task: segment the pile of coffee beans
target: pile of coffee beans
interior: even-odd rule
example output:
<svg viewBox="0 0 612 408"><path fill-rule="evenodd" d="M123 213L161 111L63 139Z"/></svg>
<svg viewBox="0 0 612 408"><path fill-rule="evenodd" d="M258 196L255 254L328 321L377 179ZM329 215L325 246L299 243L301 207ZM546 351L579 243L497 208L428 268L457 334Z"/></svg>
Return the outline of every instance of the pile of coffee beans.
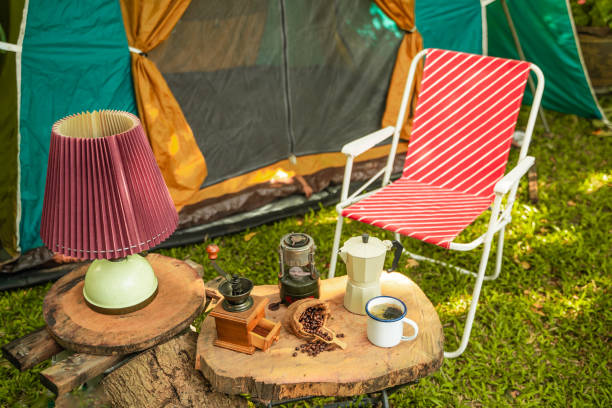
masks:
<svg viewBox="0 0 612 408"><path fill-rule="evenodd" d="M324 351L330 351L334 350L336 345L332 343L326 343L321 340L317 339L313 339L299 346L295 347L295 350L292 355L295 357L299 354L297 352L306 353L310 356L315 357L319 354ZM344 335L342 332L336 336L343 339Z"/></svg>
<svg viewBox="0 0 612 408"><path fill-rule="evenodd" d="M315 339L301 345L295 348L296 351L293 354L294 357L298 355L298 350L302 353L306 353L310 356L314 357L324 351L330 351L334 349L335 345L330 343L326 343L320 340Z"/></svg>
<svg viewBox="0 0 612 408"><path fill-rule="evenodd" d="M307 308L302 314L299 319L299 321L302 325L303 330L308 333L318 336L326 340L331 341L333 337L323 329L324 316L323 313L325 309L323 306L313 306Z"/></svg>

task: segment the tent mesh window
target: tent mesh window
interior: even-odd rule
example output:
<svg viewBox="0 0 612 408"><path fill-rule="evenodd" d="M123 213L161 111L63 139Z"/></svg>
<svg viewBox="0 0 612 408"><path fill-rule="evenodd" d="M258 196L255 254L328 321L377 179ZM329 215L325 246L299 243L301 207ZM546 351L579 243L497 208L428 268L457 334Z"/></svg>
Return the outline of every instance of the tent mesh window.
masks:
<svg viewBox="0 0 612 408"><path fill-rule="evenodd" d="M208 175L202 188L286 159L292 155L298 156L339 151L342 145L379 128L390 78L402 33L371 1L337 0L298 1L266 0L240 1L193 1L168 39L149 54L164 76L184 112L207 163Z"/></svg>

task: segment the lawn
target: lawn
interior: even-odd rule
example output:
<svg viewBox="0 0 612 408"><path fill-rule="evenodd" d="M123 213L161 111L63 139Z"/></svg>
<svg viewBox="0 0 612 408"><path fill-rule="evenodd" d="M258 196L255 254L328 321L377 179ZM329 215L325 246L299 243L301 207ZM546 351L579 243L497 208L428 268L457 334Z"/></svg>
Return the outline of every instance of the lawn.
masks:
<svg viewBox="0 0 612 408"><path fill-rule="evenodd" d="M527 182L523 180L513 215L513 222L507 231L502 273L496 282L485 282L469 347L461 357L446 361L438 372L415 385L403 389L392 396L393 405L398 407L419 406L612 406L611 344L612 326L612 264L612 134L599 122L547 111L552 132L547 134L537 126L530 153L536 157L540 201L536 204L527 202ZM280 237L287 232L300 231L312 235L318 246L316 263L326 272L335 224L335 211L332 207L194 245L158 251L180 259L189 258L205 266L205 280L213 279L215 273L206 260L205 246L214 241L221 247L220 264L235 273L243 274L258 284L276 283L277 247ZM403 255L399 270L420 285L437 309L444 327L447 349L454 349L458 344L471 295L472 278L433 264L416 262ZM41 301L50 284L0 293L0 345L43 325ZM36 373L49 364L45 362L30 372L20 373L5 360L0 358L0 406L48 406L50 395L38 382ZM405 240L404 245L411 251L461 265L475 266L480 254L454 254L414 240ZM343 234L343 240L366 231L381 238L393 236L357 222L347 222ZM468 241L484 231L485 219L478 219L470 233L461 235L460 240ZM612 97L601 100L611 116ZM337 275L345 274L344 265L340 262Z"/></svg>

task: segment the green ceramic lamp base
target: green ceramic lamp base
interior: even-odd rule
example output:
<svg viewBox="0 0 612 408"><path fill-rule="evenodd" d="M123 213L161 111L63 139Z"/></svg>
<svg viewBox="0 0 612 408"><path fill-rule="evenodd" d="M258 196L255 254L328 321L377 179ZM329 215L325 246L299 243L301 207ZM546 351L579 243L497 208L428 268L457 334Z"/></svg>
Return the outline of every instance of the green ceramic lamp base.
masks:
<svg viewBox="0 0 612 408"><path fill-rule="evenodd" d="M83 290L83 295L88 306L97 312L107 314L126 314L140 309L152 302L157 293L158 285L153 269L147 260L142 256L135 254L113 261L102 259L93 261L86 274Z"/></svg>

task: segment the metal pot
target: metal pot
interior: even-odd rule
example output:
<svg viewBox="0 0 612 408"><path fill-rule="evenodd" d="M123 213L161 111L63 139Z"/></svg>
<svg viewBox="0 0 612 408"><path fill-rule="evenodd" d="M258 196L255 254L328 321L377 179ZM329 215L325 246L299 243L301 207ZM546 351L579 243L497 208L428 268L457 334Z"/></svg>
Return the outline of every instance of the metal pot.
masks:
<svg viewBox="0 0 612 408"><path fill-rule="evenodd" d="M391 270L395 270L402 252L403 248L399 242L386 240L382 241L375 237L370 237L367 233L360 236L353 237L346 241L340 250L339 255L346 264L349 277L355 282L362 283L376 281L382 272L387 251L395 247L396 249Z"/></svg>

